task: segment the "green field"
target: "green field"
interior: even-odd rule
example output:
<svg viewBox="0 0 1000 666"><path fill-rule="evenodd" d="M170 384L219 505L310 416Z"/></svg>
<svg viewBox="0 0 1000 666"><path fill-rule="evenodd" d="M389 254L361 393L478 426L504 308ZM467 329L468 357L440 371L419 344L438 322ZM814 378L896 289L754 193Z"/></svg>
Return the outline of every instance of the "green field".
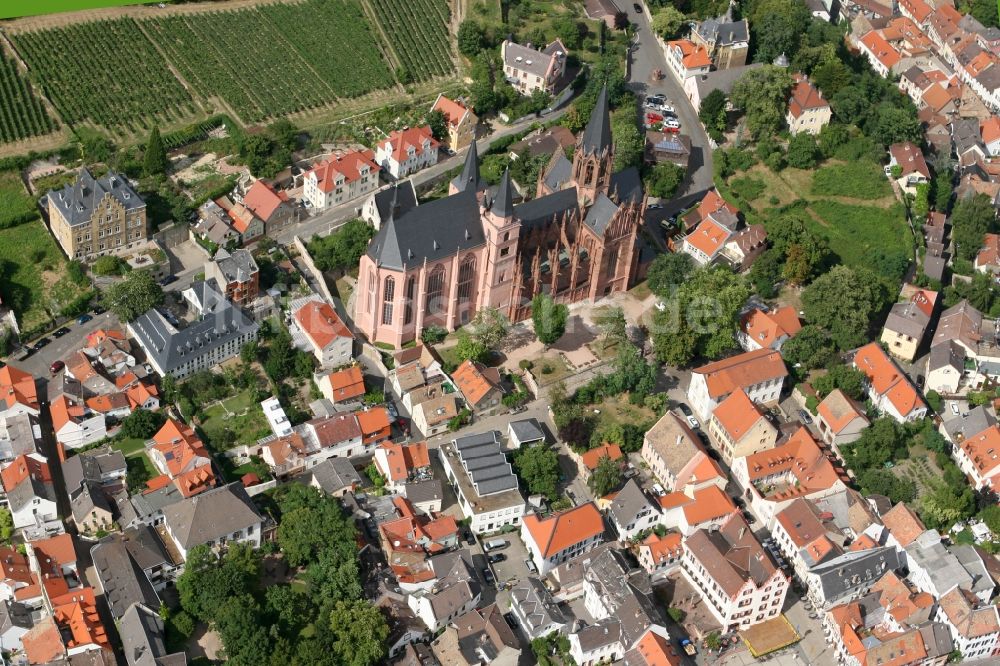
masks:
<svg viewBox="0 0 1000 666"><path fill-rule="evenodd" d="M0 175L0 229L12 227L36 219L39 215L35 201L27 192L17 171L2 171Z"/></svg>
<svg viewBox="0 0 1000 666"><path fill-rule="evenodd" d="M32 222L7 229L0 229L0 294L5 304L11 306L17 315L22 330L31 329L51 319L51 313L55 313L74 298L82 294L85 288L75 285L69 280L66 269L67 261L45 226L39 219Z"/></svg>
<svg viewBox="0 0 1000 666"><path fill-rule="evenodd" d="M827 238L831 248L845 264L853 266L865 266L873 250L881 250L890 253L897 250L912 258L913 252L912 236L906 222L902 205L897 204L889 208L880 208L868 206L849 205L835 201L812 201L808 208L820 218L812 228L817 234Z"/></svg>
<svg viewBox="0 0 1000 666"><path fill-rule="evenodd" d="M6 0L0 4L0 19L5 19L90 9L142 4L149 0Z"/></svg>
<svg viewBox="0 0 1000 666"><path fill-rule="evenodd" d="M220 451L242 444L252 444L271 433L270 427L259 404L254 402L250 391L245 391L203 410L204 416L201 426L212 449Z"/></svg>

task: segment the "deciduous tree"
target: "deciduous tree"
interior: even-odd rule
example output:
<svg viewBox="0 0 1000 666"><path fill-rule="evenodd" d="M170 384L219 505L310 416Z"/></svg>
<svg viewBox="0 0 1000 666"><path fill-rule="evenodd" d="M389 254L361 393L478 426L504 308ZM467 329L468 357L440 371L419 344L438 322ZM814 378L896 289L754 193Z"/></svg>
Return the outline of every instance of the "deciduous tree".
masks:
<svg viewBox="0 0 1000 666"><path fill-rule="evenodd" d="M105 291L102 299L104 307L112 312L123 322L130 322L149 310L162 304L164 299L163 289L156 282L150 272L145 270L131 271L123 280L112 285Z"/></svg>
<svg viewBox="0 0 1000 666"><path fill-rule="evenodd" d="M540 494L550 499L556 499L560 472L557 452L545 445L528 446L517 452L514 457L514 465L518 475L526 484L531 494Z"/></svg>
<svg viewBox="0 0 1000 666"><path fill-rule="evenodd" d="M386 656L386 641L390 630L385 618L379 608L364 600L338 601L330 613L329 625L333 635L333 651L339 662L345 666L371 666L381 661Z"/></svg>
<svg viewBox="0 0 1000 666"><path fill-rule="evenodd" d="M546 345L554 344L564 334L568 315L568 307L564 304L558 304L547 294L539 294L532 300L532 318L536 335L541 342Z"/></svg>
<svg viewBox="0 0 1000 666"><path fill-rule="evenodd" d="M858 346L868 339L867 335L873 316L888 304L889 294L884 283L869 270L840 265L818 278L803 291L802 300L806 320L829 331L832 340L839 349L848 349Z"/></svg>
<svg viewBox="0 0 1000 666"><path fill-rule="evenodd" d="M792 83L791 77L786 69L766 64L764 67L747 71L734 83L730 96L734 106L742 110L745 116L747 128L756 139L773 136L778 132L784 121L788 96Z"/></svg>
<svg viewBox="0 0 1000 666"><path fill-rule="evenodd" d="M588 479L588 485L593 492L598 497L602 497L607 494L620 487L623 481L623 475L620 461L613 460L608 456L603 456L599 461L597 467Z"/></svg>

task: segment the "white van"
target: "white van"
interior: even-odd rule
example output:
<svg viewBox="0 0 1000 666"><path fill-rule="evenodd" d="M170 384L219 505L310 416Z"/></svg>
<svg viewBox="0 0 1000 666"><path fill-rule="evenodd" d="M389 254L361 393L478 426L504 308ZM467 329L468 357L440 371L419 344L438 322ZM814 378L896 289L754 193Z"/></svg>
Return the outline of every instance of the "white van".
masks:
<svg viewBox="0 0 1000 666"><path fill-rule="evenodd" d="M508 541L501 539L492 539L494 540L487 541L484 545L484 551L488 552L506 547L509 543Z"/></svg>

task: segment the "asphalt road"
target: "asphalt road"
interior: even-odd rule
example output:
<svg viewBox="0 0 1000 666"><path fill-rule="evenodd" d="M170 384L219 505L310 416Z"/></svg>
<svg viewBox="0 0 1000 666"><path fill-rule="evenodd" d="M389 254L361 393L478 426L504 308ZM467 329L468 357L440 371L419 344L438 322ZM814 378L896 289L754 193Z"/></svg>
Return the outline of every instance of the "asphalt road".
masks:
<svg viewBox="0 0 1000 666"><path fill-rule="evenodd" d="M54 337L51 333L46 336L51 340L49 344L22 361L15 361L7 359L20 369L30 373L36 377L47 377L50 373L50 367L53 361L63 359L71 352L78 350L83 346L85 337L90 333L100 328L115 327L120 327L118 319L112 313L108 312L100 315L92 314L93 319L80 326L73 319L64 326L70 329L69 333L60 338Z"/></svg>
<svg viewBox="0 0 1000 666"><path fill-rule="evenodd" d="M688 207L706 191L713 187L712 149L707 135L698 118L697 113L685 95L679 81L672 75L659 42L650 27L645 13L638 14L630 10L629 18L638 28L631 56L632 60L630 88L642 96L657 94L664 94L675 110L681 125L681 133L691 138L691 152L688 176L673 201L664 204L664 208L658 211L650 211L646 221L656 225L664 218ZM657 68L663 72L664 78L654 82L652 75Z"/></svg>

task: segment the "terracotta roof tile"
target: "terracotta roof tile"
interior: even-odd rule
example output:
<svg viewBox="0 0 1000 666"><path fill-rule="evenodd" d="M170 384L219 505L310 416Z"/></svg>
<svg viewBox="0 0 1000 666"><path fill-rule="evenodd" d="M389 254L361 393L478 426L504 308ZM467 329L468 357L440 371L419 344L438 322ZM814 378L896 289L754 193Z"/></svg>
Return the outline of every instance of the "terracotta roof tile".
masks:
<svg viewBox="0 0 1000 666"><path fill-rule="evenodd" d="M36 385L33 376L8 364L0 369L0 402L8 409L12 408L17 404L22 404L35 410L39 409Z"/></svg>
<svg viewBox="0 0 1000 666"><path fill-rule="evenodd" d="M623 457L623 453L621 449L617 444L609 443L605 443L597 447L591 449L582 454L581 459L585 467L591 471L596 470L602 458L607 457L614 461L619 460Z"/></svg>
<svg viewBox="0 0 1000 666"><path fill-rule="evenodd" d="M269 186L261 180L257 180L249 189L244 196L243 205L261 219L267 222L281 204L287 200L287 196L283 197L277 193Z"/></svg>
<svg viewBox="0 0 1000 666"><path fill-rule="evenodd" d="M564 511L556 512L545 518L539 518L537 514L529 514L523 518L524 525L544 558L548 558L576 544L604 533L605 527L601 514L592 501Z"/></svg>
<svg viewBox="0 0 1000 666"><path fill-rule="evenodd" d="M454 371L451 376L456 385L471 405L477 405L494 390L500 390L500 378L499 371L495 368L488 368L471 360L467 360Z"/></svg>
<svg viewBox="0 0 1000 666"><path fill-rule="evenodd" d="M901 501L881 517L883 524L896 539L902 547L906 547L914 541L927 529L914 512Z"/></svg>
<svg viewBox="0 0 1000 666"><path fill-rule="evenodd" d="M741 325L742 331L757 344L763 347L771 347L782 336L790 338L800 331L802 326L795 308L791 306L785 306L776 310L768 312L755 308L742 318Z"/></svg>
<svg viewBox="0 0 1000 666"><path fill-rule="evenodd" d="M325 381L329 383L333 397L334 402L346 401L363 396L366 391L363 375L360 366L353 366L346 369L331 373L325 377Z"/></svg>
<svg viewBox="0 0 1000 666"><path fill-rule="evenodd" d="M318 189L327 193L334 191L338 187L342 187L362 178L362 170L368 168L366 175L379 172L379 167L374 161L374 153L368 149L358 151L351 151L330 159L324 160L317 164L304 175L315 174ZM342 180L337 181L340 176Z"/></svg>
<svg viewBox="0 0 1000 666"><path fill-rule="evenodd" d="M704 375L710 396L714 398L725 396L739 388L746 388L767 380L786 377L788 373L781 356L778 352L766 348L740 354L696 368L693 372Z"/></svg>
<svg viewBox="0 0 1000 666"><path fill-rule="evenodd" d="M819 404L817 410L819 415L835 435L839 433L856 419L860 418L868 424L868 419L860 405L848 397L839 389L835 389Z"/></svg>
<svg viewBox="0 0 1000 666"><path fill-rule="evenodd" d="M713 411L713 417L734 442L739 442L760 420L765 418L762 409L751 400L742 389L736 389Z"/></svg>
<svg viewBox="0 0 1000 666"><path fill-rule="evenodd" d="M295 312L294 316L298 324L303 331L318 348L324 349L334 340L338 338L353 338L350 331L329 303L321 301L310 301Z"/></svg>

